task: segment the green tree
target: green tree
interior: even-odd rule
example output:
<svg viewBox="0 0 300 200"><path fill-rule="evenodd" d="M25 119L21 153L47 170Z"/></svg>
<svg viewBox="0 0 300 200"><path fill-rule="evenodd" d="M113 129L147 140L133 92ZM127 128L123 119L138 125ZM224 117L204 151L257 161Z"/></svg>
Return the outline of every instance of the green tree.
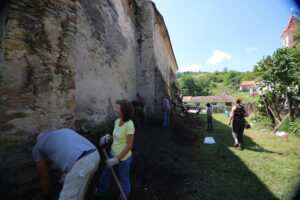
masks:
<svg viewBox="0 0 300 200"><path fill-rule="evenodd" d="M210 82L209 79L204 76L201 76L197 78L193 77L192 74L186 74L181 76L179 80L178 78L179 88L181 92L184 96L204 96L209 94L209 86Z"/></svg>
<svg viewBox="0 0 300 200"><path fill-rule="evenodd" d="M294 100L296 100L299 95L299 76L296 75L299 70L299 65L297 65L293 56L290 49L286 48L281 48L276 50L272 56L268 56L263 58L262 60L258 62L254 69L257 75L261 80L260 84L262 88L270 86L272 87L272 94L279 98L283 96L286 98L288 105L290 118L294 117L293 116L292 109L292 104Z"/></svg>
<svg viewBox="0 0 300 200"><path fill-rule="evenodd" d="M298 23L298 32L295 34L293 36L297 44L298 43L299 45L300 41L300 30L299 32L300 28L300 23ZM298 12L294 12L294 14L298 16L298 17L295 17L299 20L297 21L300 21L299 18L298 18L300 15L300 13Z"/></svg>
<svg viewBox="0 0 300 200"><path fill-rule="evenodd" d="M254 72L250 72L248 71L244 73L243 74L240 82L247 81L256 80L256 76Z"/></svg>
<svg viewBox="0 0 300 200"><path fill-rule="evenodd" d="M234 89L238 89L239 86L241 81L241 73L239 72L234 71L230 71L226 73L224 77L224 81L225 85Z"/></svg>

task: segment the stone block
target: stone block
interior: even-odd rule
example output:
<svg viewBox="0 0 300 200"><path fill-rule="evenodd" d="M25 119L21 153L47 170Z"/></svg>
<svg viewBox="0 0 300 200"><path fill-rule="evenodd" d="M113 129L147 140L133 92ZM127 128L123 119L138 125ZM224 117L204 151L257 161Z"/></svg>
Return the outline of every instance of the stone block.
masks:
<svg viewBox="0 0 300 200"><path fill-rule="evenodd" d="M76 11L76 3L71 1L68 2L68 7L73 10Z"/></svg>
<svg viewBox="0 0 300 200"><path fill-rule="evenodd" d="M68 16L68 21L74 23L76 23L76 17L72 16Z"/></svg>
<svg viewBox="0 0 300 200"><path fill-rule="evenodd" d="M70 100L66 101L66 106L68 110L74 110L75 108L76 103L75 99Z"/></svg>
<svg viewBox="0 0 300 200"><path fill-rule="evenodd" d="M23 137L23 133L16 133L14 134L1 134L0 137L0 144L3 145L11 143L14 143L22 141L24 139Z"/></svg>
<svg viewBox="0 0 300 200"><path fill-rule="evenodd" d="M17 60L13 60L5 62L2 69L2 80L5 87L9 88L13 88L20 87L24 86L26 77L26 70L25 65L26 67L26 62L24 59L21 59Z"/></svg>
<svg viewBox="0 0 300 200"><path fill-rule="evenodd" d="M3 115L2 117L8 120L11 120L17 118L24 118L28 116L27 114L23 113L13 113L15 114Z"/></svg>
<svg viewBox="0 0 300 200"><path fill-rule="evenodd" d="M8 39L4 41L4 59L7 60L16 60L22 57L26 54L27 54L28 48L26 44L22 42L18 42L14 40L10 39Z"/></svg>
<svg viewBox="0 0 300 200"><path fill-rule="evenodd" d="M0 132L3 132L8 131L14 128L14 126L10 124L4 124L0 125ZM1 118L0 120L1 122Z"/></svg>
<svg viewBox="0 0 300 200"><path fill-rule="evenodd" d="M35 102L33 98L31 97L25 97L19 96L21 97L10 97L4 100L6 101L3 101L3 105L4 105L10 108L21 108L30 107L34 106L34 102Z"/></svg>
<svg viewBox="0 0 300 200"><path fill-rule="evenodd" d="M5 87L1 88L2 90L2 94L4 94L8 96L18 96L23 92L21 88L19 87Z"/></svg>

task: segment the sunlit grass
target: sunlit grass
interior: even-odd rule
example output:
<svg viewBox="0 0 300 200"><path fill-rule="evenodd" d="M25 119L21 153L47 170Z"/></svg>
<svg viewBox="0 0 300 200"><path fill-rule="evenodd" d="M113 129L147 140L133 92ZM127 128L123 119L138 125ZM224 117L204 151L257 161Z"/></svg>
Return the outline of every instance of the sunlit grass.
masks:
<svg viewBox="0 0 300 200"><path fill-rule="evenodd" d="M262 131L254 126L253 128L245 130L245 135L244 139L246 148L242 151L232 147L233 141L231 133L231 129L227 126L228 118L223 114L216 114L214 117L214 132L209 132L205 131L206 127L201 127L200 131L204 137L209 136L213 136L217 143L213 145L200 145L192 151L193 157L197 158L191 167L195 171L201 172L203 180L201 184L194 183L197 188L198 193L205 193L202 199L279 199L286 200L290 199L300 181L300 138L295 136L290 137L288 141L283 141L283 139L274 135L271 135L269 130ZM196 198L192 194L189 199ZM205 118L205 115L199 116Z"/></svg>

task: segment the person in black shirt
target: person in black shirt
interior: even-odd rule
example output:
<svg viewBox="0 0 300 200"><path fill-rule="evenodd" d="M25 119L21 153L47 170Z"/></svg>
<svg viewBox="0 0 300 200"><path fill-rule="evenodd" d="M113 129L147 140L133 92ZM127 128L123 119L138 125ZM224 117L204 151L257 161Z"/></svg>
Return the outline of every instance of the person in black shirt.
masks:
<svg viewBox="0 0 300 200"><path fill-rule="evenodd" d="M241 104L242 100L241 98L236 98L235 101L235 105L232 109L231 115L228 124L229 127L233 119L232 128L232 134L235 141L234 146L235 147L239 147L242 151L243 135L243 134L245 126L245 117L248 117L248 113L247 112Z"/></svg>

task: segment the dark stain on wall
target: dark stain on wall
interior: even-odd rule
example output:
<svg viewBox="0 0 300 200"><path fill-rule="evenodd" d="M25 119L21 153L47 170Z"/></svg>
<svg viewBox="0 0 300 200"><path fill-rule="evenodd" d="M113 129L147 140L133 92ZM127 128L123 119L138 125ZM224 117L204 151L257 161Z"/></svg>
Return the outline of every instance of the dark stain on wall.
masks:
<svg viewBox="0 0 300 200"><path fill-rule="evenodd" d="M7 10L8 0L3 0L0 4L0 65L3 61L3 40L5 29L5 25ZM2 67L0 67L0 82L2 82Z"/></svg>
<svg viewBox="0 0 300 200"><path fill-rule="evenodd" d="M126 40L120 31L121 29L118 23L118 15L114 7L109 0L99 0L96 4L94 0L79 0L80 4L81 4L88 19L88 21L92 29L92 35L100 44L104 46L106 50L111 56L115 56L121 54L123 49L127 48ZM114 23L112 25L109 21L110 18Z"/></svg>

